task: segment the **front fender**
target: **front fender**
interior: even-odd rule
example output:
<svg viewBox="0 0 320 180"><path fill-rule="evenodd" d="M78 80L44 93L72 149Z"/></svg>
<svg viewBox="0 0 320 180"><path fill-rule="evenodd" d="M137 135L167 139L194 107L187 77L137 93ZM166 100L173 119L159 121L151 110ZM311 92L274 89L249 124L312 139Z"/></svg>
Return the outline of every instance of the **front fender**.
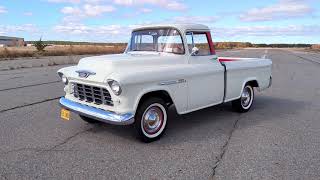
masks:
<svg viewBox="0 0 320 180"><path fill-rule="evenodd" d="M180 64L182 65L176 66L160 66L156 68L152 67L131 68L127 69L123 68L116 71L106 78L117 80L123 87L122 89L123 91L121 95L121 101L128 104L128 108L135 112L141 99L145 94L156 91L166 91L170 96L177 109L178 113L185 112L187 109L188 102L187 86L187 82L184 80L189 72L187 66ZM172 83L161 83L163 82L174 82ZM125 105L121 106L124 107Z"/></svg>
<svg viewBox="0 0 320 180"><path fill-rule="evenodd" d="M186 83L178 83L180 84L162 85L158 84L144 88L138 94L135 101L134 105L134 109L137 109L139 104L141 100L144 95L149 93L159 91L163 91L167 92L176 108L178 113L185 112L187 109L187 87Z"/></svg>

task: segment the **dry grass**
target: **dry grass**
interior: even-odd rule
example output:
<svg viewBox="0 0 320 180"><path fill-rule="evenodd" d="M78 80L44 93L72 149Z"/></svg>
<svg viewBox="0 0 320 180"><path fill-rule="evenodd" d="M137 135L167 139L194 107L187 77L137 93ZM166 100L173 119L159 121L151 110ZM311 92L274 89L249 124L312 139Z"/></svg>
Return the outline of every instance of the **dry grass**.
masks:
<svg viewBox="0 0 320 180"><path fill-rule="evenodd" d="M34 51L36 51L35 49L33 50L29 48L23 47L19 48L13 47L4 47L6 48L1 47L0 50L0 58L8 58L25 57L30 57L34 56Z"/></svg>
<svg viewBox="0 0 320 180"><path fill-rule="evenodd" d="M31 57L52 56L63 56L76 55L97 54L95 55L102 54L114 54L121 53L126 49L126 44L117 44L113 45L111 44L109 45L55 45L47 47L43 53L38 53L35 47L0 47L0 60L11 59L22 57ZM217 49L236 48L241 48L249 46L248 43L215 43ZM316 51L320 51L320 44L314 45L308 50Z"/></svg>
<svg viewBox="0 0 320 180"><path fill-rule="evenodd" d="M306 48L305 51L316 52L320 52L320 44L315 44L310 47L311 48Z"/></svg>
<svg viewBox="0 0 320 180"><path fill-rule="evenodd" d="M11 59L21 57L29 57L50 56L62 56L75 55L96 54L115 54L124 52L126 46L124 45L109 46L103 45L53 45L55 46L50 46L45 49L45 52L39 53L37 51L35 47L4 47L6 48L1 47L0 50L0 58L9 59Z"/></svg>
<svg viewBox="0 0 320 180"><path fill-rule="evenodd" d="M318 50L320 50L320 44L314 44L316 45L312 45L311 49Z"/></svg>

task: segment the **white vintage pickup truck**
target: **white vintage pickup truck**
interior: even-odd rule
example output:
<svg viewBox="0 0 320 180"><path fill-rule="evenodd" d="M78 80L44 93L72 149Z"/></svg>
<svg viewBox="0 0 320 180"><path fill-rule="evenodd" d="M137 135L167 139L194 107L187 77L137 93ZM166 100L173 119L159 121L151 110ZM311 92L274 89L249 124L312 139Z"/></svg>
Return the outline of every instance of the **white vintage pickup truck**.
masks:
<svg viewBox="0 0 320 180"><path fill-rule="evenodd" d="M248 58L225 58L216 56L209 28L205 25L195 24L171 24L165 25L144 26L133 30L130 41L124 54L98 56L81 59L77 65L60 69L58 73L65 85L66 96L60 99L61 108L61 118L70 120L70 111L77 113L85 121L91 123L99 121L120 125L126 125L133 124L141 141L150 142L159 139L164 133L170 119L168 115L168 107L173 104L178 114L184 114L219 104L232 101L233 108L239 112L246 112L251 108L254 98L254 87L261 91L271 86L272 80L272 61L268 59Z"/></svg>

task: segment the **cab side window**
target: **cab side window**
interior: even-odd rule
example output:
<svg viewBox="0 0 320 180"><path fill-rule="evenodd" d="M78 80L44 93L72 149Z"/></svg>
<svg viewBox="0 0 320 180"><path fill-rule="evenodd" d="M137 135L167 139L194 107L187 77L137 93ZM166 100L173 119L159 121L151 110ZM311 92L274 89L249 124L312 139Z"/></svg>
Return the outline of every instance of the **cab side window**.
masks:
<svg viewBox="0 0 320 180"><path fill-rule="evenodd" d="M196 47L197 49L198 47L199 51L196 55L195 53L194 56L206 56L211 55L210 47L207 35L205 32L187 32L186 35L188 47L190 53L192 52L192 48Z"/></svg>

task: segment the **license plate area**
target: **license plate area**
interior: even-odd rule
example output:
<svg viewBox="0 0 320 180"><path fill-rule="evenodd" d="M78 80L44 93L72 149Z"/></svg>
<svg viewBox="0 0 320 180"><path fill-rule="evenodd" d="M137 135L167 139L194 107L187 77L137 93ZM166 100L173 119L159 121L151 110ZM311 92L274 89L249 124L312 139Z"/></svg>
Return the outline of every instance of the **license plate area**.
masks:
<svg viewBox="0 0 320 180"><path fill-rule="evenodd" d="M60 113L60 117L64 120L69 121L70 119L70 111L62 108Z"/></svg>

